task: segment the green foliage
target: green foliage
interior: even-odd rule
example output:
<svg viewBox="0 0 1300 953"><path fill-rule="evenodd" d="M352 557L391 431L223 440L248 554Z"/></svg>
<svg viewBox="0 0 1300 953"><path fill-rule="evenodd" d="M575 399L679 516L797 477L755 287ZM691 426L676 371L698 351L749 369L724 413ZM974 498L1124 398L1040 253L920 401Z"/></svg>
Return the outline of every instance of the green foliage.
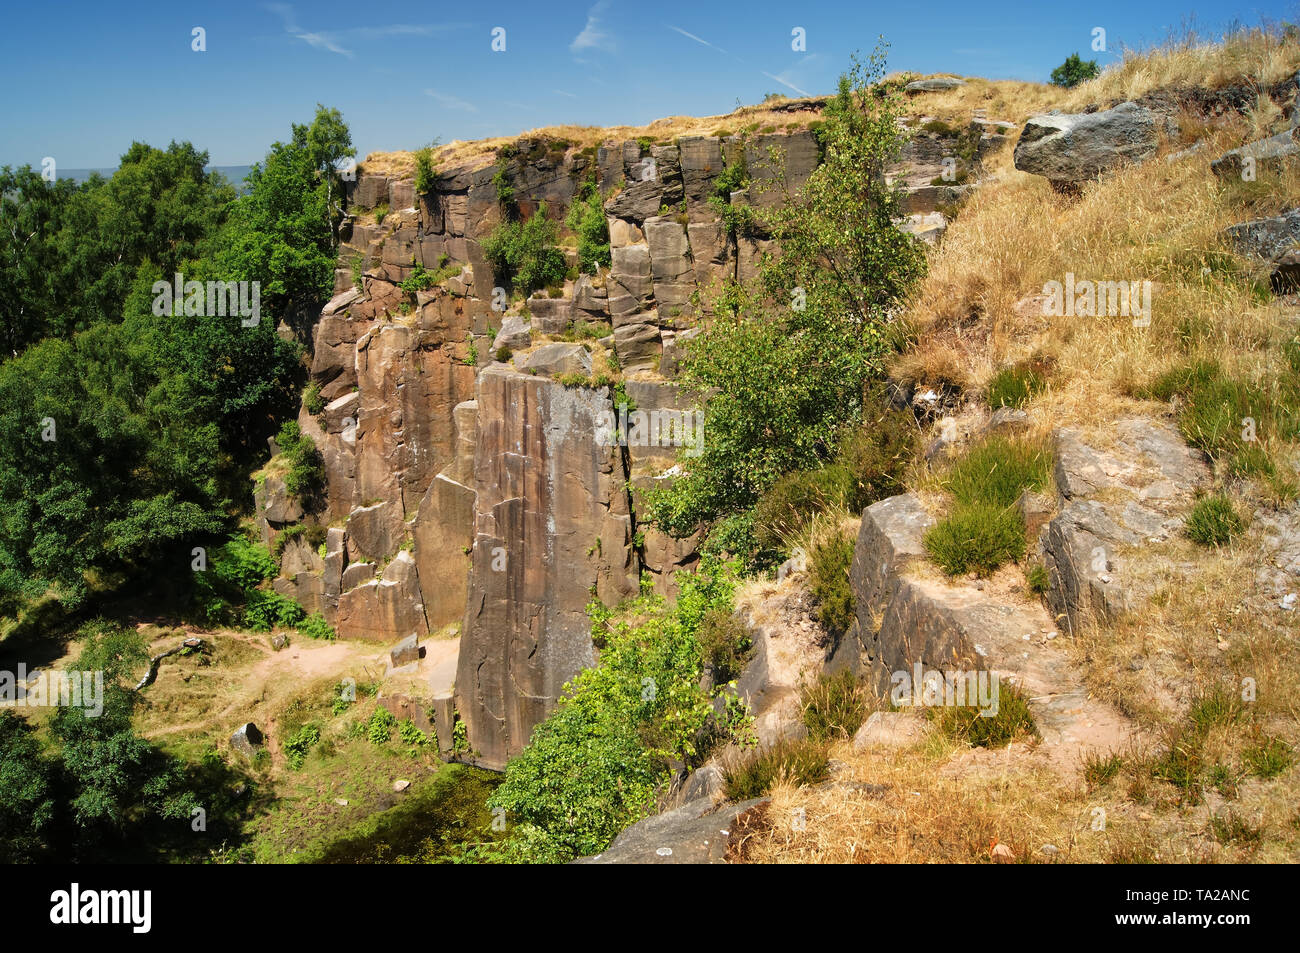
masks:
<svg viewBox="0 0 1300 953"><path fill-rule="evenodd" d="M1046 378L1030 363L1023 363L1001 369L990 382L987 389L986 398L989 407L994 409L1005 407L1021 408L1046 386Z"/></svg>
<svg viewBox="0 0 1300 953"><path fill-rule="evenodd" d="M566 226L578 236L579 270L595 275L600 266L610 267L611 261L611 249L607 222L599 190L593 182L583 184L570 208L566 220Z"/></svg>
<svg viewBox="0 0 1300 953"><path fill-rule="evenodd" d="M44 843L43 834L55 815L53 764L44 756L41 746L28 722L9 711L0 710L0 862L8 864L30 862L37 858Z"/></svg>
<svg viewBox="0 0 1300 953"><path fill-rule="evenodd" d="M321 736L320 728L317 724L309 722L304 724L289 738L284 741L283 746L287 761L291 769L296 770L300 769L310 749L319 743Z"/></svg>
<svg viewBox="0 0 1300 953"><path fill-rule="evenodd" d="M321 395L321 388L319 382L312 380L304 390L302 398L304 408L313 416L318 416L324 412L325 403Z"/></svg>
<svg viewBox="0 0 1300 953"><path fill-rule="evenodd" d="M1035 563L1026 571L1026 579L1030 591L1040 595L1046 593L1050 588L1051 584L1050 575L1046 567L1040 563Z"/></svg>
<svg viewBox="0 0 1300 953"><path fill-rule="evenodd" d="M414 155L416 164L415 183L415 189L417 193L422 195L430 193L434 188L436 180L432 159L432 146L427 146L416 150Z"/></svg>
<svg viewBox="0 0 1300 953"><path fill-rule="evenodd" d="M495 356L495 360L501 363L507 363L513 358L513 351L508 347L503 345L497 349Z"/></svg>
<svg viewBox="0 0 1300 953"><path fill-rule="evenodd" d="M748 629L733 613L721 608L708 610L701 619L696 635L705 669L713 685L723 685L739 677L754 654L754 644Z"/></svg>
<svg viewBox="0 0 1300 953"><path fill-rule="evenodd" d="M285 489L289 495L302 501L310 508L324 488L324 461L311 436L303 435L297 421L285 421L277 435L276 441L287 467L284 477Z"/></svg>
<svg viewBox="0 0 1300 953"><path fill-rule="evenodd" d="M1123 766L1123 758L1117 754L1102 755L1097 752L1090 751L1085 755L1083 776L1089 792L1103 786L1118 776Z"/></svg>
<svg viewBox="0 0 1300 953"><path fill-rule="evenodd" d="M399 738L403 744L415 748L420 748L428 745L430 740L427 734L415 725L412 719L406 718L398 726Z"/></svg>
<svg viewBox="0 0 1300 953"><path fill-rule="evenodd" d="M491 183L495 188L499 203L509 219L517 217L518 211L515 201L515 192L507 170L505 163L499 163L494 173Z"/></svg>
<svg viewBox="0 0 1300 953"><path fill-rule="evenodd" d="M719 560L735 558L739 561L742 571L747 575L763 574L779 564L784 558L781 551L774 544L765 544L761 539L761 528L755 511L742 511L723 517L711 525L701 548L701 553Z"/></svg>
<svg viewBox="0 0 1300 953"><path fill-rule="evenodd" d="M866 72L859 63L841 79L839 94L827 108L823 134L825 158L798 193L765 212L763 225L783 250L780 258L763 261L755 287L730 286L715 304L716 315L687 346L682 375L686 384L710 395L706 406L710 434L701 456L682 461L686 473L665 491L648 496L652 518L669 533L683 537L714 517L749 508L785 472L821 467L845 424L862 419L864 385L880 371L889 347L886 331L890 315L925 268L925 255L916 241L898 229L899 207L896 189L886 184L884 172L901 152L898 97L873 93L871 80L883 76L883 54L875 53Z"/></svg>
<svg viewBox="0 0 1300 953"><path fill-rule="evenodd" d="M1052 71L1051 84L1066 88L1071 88L1100 75L1100 70L1095 60L1083 61L1077 52L1069 55L1063 63Z"/></svg>
<svg viewBox="0 0 1300 953"><path fill-rule="evenodd" d="M924 537L924 544L928 554L943 571L953 576L971 572L984 577L989 575L1006 562L1020 560L1024 555L1026 546L1025 527L1017 511L1012 508L977 502L959 505L946 517L929 530Z"/></svg>
<svg viewBox="0 0 1300 953"><path fill-rule="evenodd" d="M1294 758L1292 748L1282 739L1275 737L1267 737L1249 747L1244 753L1244 760L1247 768L1254 776L1267 780L1277 777L1289 768Z"/></svg>
<svg viewBox="0 0 1300 953"><path fill-rule="evenodd" d="M810 739L816 742L830 742L851 738L862 725L871 709L871 701L865 688L848 669L832 674L824 674L818 680L805 686L802 693L802 719Z"/></svg>
<svg viewBox="0 0 1300 953"><path fill-rule="evenodd" d="M372 714L366 723L365 734L371 744L380 745L387 743L391 738L392 732L397 725L397 719L391 712L382 707L376 707Z"/></svg>
<svg viewBox="0 0 1300 953"><path fill-rule="evenodd" d="M310 638L328 641L335 641L336 633L321 614L314 613L306 616L298 626L298 632Z"/></svg>
<svg viewBox="0 0 1300 953"><path fill-rule="evenodd" d="M808 738L795 740L783 738L772 745L734 758L724 766L724 791L728 799L736 802L766 795L778 781L784 778L799 785L809 785L822 782L829 777L829 758L825 744Z"/></svg>
<svg viewBox="0 0 1300 953"><path fill-rule="evenodd" d="M603 644L598 665L574 676L552 715L536 727L528 747L507 765L505 780L490 800L490 806L504 808L516 823L510 842L511 856L524 861L561 860L601 851L618 832L653 809L655 794L670 777L669 761L697 764L707 755L699 740L717 736L708 730L714 717L710 694L701 686L703 660L698 634L712 612L730 610L733 582L723 568L703 563L700 572L681 576L681 590L675 608L649 593L614 611L594 603L589 608L595 637Z"/></svg>
<svg viewBox="0 0 1300 953"><path fill-rule="evenodd" d="M850 578L850 567L853 559L855 540L847 534L837 531L815 542L809 555L808 576L809 589L816 602L817 618L830 634L841 635L847 631L855 618L855 600Z"/></svg>
<svg viewBox="0 0 1300 953"><path fill-rule="evenodd" d="M564 281L566 269L564 253L558 246L558 231L555 225L547 216L546 205L542 203L534 214L522 222L512 219L502 221L482 244L484 254L491 266L498 281L508 281L518 291L527 295L538 289Z"/></svg>
<svg viewBox="0 0 1300 953"><path fill-rule="evenodd" d="M1226 544L1243 530L1244 523L1231 501L1222 495L1205 496L1197 502L1185 518L1185 530L1189 538L1203 546L1220 546Z"/></svg>
<svg viewBox="0 0 1300 953"><path fill-rule="evenodd" d="M834 461L816 469L789 473L783 476L761 497L754 511L759 544L781 550L804 532L815 514L830 509L843 509L859 514L866 506L903 491L903 475L915 449L917 428L908 414L893 408L878 394L869 399L866 420L843 429Z"/></svg>
<svg viewBox="0 0 1300 953"><path fill-rule="evenodd" d="M998 707L996 715L985 718L980 708L972 706L938 706L927 708L927 715L937 722L938 730L951 739L978 747L993 748L1004 747L1024 735L1040 736L1028 705L1028 700L1018 689L1004 682L999 682L997 699Z"/></svg>

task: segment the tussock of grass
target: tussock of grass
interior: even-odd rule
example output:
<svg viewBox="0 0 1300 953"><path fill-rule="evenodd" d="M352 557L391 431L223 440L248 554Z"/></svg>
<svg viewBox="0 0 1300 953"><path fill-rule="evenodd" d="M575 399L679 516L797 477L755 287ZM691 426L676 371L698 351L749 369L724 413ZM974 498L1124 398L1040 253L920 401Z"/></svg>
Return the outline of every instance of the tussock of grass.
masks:
<svg viewBox="0 0 1300 953"><path fill-rule="evenodd" d="M987 748L1000 748L1026 736L1039 737L1039 732L1029 709L1027 698L1017 689L1008 683L998 683L997 714L986 718L979 708L971 706L948 706L927 708L927 715L935 721L940 732L954 742Z"/></svg>
<svg viewBox="0 0 1300 953"><path fill-rule="evenodd" d="M865 687L859 683L851 671L844 670L832 675L825 675L804 688L802 699L803 709L803 722L808 731L809 738L815 741L842 740L853 736L865 720L871 708L871 702Z"/></svg>
<svg viewBox="0 0 1300 953"><path fill-rule="evenodd" d="M981 576L988 576L1005 563L1023 558L1026 548L1025 528L1019 513L1013 508L977 502L960 505L952 514L935 525L925 536L924 544L928 554L945 573L955 576L971 572Z"/></svg>
<svg viewBox="0 0 1300 953"><path fill-rule="evenodd" d="M770 792L775 784L783 780L802 785L815 784L827 779L829 759L825 743L808 739L781 739L769 747L732 757L724 766L724 791L729 799L739 801L761 796Z"/></svg>
<svg viewBox="0 0 1300 953"><path fill-rule="evenodd" d="M1198 544L1205 546L1220 546L1229 542L1243 530L1244 524L1233 503L1223 495L1206 496L1197 502L1185 519L1185 527L1188 537Z"/></svg>

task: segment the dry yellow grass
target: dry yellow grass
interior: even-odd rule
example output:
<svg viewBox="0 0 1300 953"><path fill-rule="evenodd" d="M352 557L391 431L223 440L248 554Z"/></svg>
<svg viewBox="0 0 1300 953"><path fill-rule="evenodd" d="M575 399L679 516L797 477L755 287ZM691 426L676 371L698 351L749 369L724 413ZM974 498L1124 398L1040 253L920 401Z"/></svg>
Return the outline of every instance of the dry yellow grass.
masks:
<svg viewBox="0 0 1300 953"><path fill-rule="evenodd" d="M1122 60L1096 78L1075 88L1065 100L1066 110L1082 108L1088 104L1138 98L1154 90L1182 86L1196 86L1212 89L1244 84L1262 87L1273 86L1293 76L1300 67L1300 38L1277 29L1258 27L1236 31L1218 42L1204 39L1190 29L1159 46L1145 50L1124 50Z"/></svg>

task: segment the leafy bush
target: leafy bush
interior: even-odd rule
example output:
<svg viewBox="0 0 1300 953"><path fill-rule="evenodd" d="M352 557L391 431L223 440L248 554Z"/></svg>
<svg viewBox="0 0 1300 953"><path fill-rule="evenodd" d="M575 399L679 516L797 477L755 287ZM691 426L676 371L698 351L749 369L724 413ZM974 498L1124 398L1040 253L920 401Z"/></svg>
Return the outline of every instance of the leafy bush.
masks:
<svg viewBox="0 0 1300 953"><path fill-rule="evenodd" d="M578 248L579 270L595 274L600 266L608 267L611 263L611 252L608 226L599 190L594 182L587 182L580 190L569 210L566 220L566 226L578 236Z"/></svg>
<svg viewBox="0 0 1300 953"><path fill-rule="evenodd" d="M246 592L245 596L246 600L242 615L242 625L255 631L269 631L277 626L296 627L306 618L306 613L297 603L273 590L253 589Z"/></svg>
<svg viewBox="0 0 1300 953"><path fill-rule="evenodd" d="M854 553L855 541L848 534L838 531L814 543L809 557L808 576L809 589L817 603L816 610L817 618L828 632L838 635L847 632L855 617L855 601L850 579L850 568Z"/></svg>
<svg viewBox="0 0 1300 953"><path fill-rule="evenodd" d="M940 731L949 738L975 746L989 748L1004 747L1025 734L1038 737L1039 733L1025 698L1017 688L1004 682L998 682L998 709L996 715L987 718L977 706L937 706L926 709L928 716L935 720Z"/></svg>
<svg viewBox="0 0 1300 953"><path fill-rule="evenodd" d="M324 461L312 437L302 434L298 422L292 420L284 422L275 440L287 467L284 477L286 493L310 506L325 486Z"/></svg>
<svg viewBox="0 0 1300 953"><path fill-rule="evenodd" d="M1095 60L1083 61L1077 52L1069 55L1063 63L1052 71L1051 84L1066 88L1071 88L1100 75L1100 70Z"/></svg>
<svg viewBox="0 0 1300 953"><path fill-rule="evenodd" d="M430 740L428 735L414 724L413 720L409 718L402 721L398 727L399 737L402 743L414 748L420 748L428 745Z"/></svg>
<svg viewBox="0 0 1300 953"><path fill-rule="evenodd" d="M754 644L748 629L734 614L724 609L711 609L701 618L696 635L706 672L715 686L723 685L739 677L754 653Z"/></svg>
<svg viewBox="0 0 1300 953"><path fill-rule="evenodd" d="M320 384L316 381L311 381L303 391L303 406L311 416L318 416L324 411L325 403L322 397Z"/></svg>
<svg viewBox="0 0 1300 953"><path fill-rule="evenodd" d="M554 712L535 728L529 746L506 766L505 779L488 803L506 809L517 822L510 841L517 860L561 860L602 851L618 832L653 809L655 794L671 776L670 761L696 765L708 754L700 745L701 738L715 739L712 697L700 684L704 664L698 635L713 611L730 611L733 584L730 572L705 560L698 572L682 576L677 605L669 606L659 597L647 593L615 611L594 603L589 607L594 633L604 644L597 667L583 670L568 683Z"/></svg>
<svg viewBox="0 0 1300 953"><path fill-rule="evenodd" d="M415 155L416 166L415 181L415 193L422 195L430 193L435 188L436 180L432 159L432 146L427 146L416 150Z"/></svg>
<svg viewBox="0 0 1300 953"><path fill-rule="evenodd" d="M523 222L509 219L500 223L482 244L483 252L499 281L509 280L515 289L527 295L538 289L564 281L566 270L564 252L558 247L558 233L555 225L547 216L546 206L543 202L534 214Z"/></svg>
<svg viewBox="0 0 1300 953"><path fill-rule="evenodd" d="M817 784L829 777L829 758L825 744L811 739L793 739L782 738L769 747L731 758L724 766L724 791L728 799L736 802L766 795L778 781L784 778L798 785Z"/></svg>
<svg viewBox="0 0 1300 953"><path fill-rule="evenodd" d="M314 613L309 615L298 624L297 628L300 633L310 638L328 641L333 641L337 638L335 631L320 613Z"/></svg>
<svg viewBox="0 0 1300 953"><path fill-rule="evenodd" d="M397 719L391 712L382 707L376 707L366 723L365 732L367 738L371 744L380 745L387 743L391 739L392 731L397 725Z"/></svg>
<svg viewBox="0 0 1300 953"><path fill-rule="evenodd" d="M767 572L783 560L784 555L776 545L765 543L755 511L742 511L720 519L712 525L701 547L701 553L722 560L735 557L740 563L742 571L747 575L757 575Z"/></svg>
<svg viewBox="0 0 1300 953"><path fill-rule="evenodd" d="M289 766L296 771L301 767L310 749L320 742L321 735L319 726L310 722L301 726L296 733L285 741L283 746Z"/></svg>
<svg viewBox="0 0 1300 953"><path fill-rule="evenodd" d="M783 250L780 258L764 258L756 281L747 286L729 285L714 303L714 317L687 346L682 375L685 383L709 395L706 408L711 435L701 455L683 461L684 474L667 489L647 496L652 519L669 534L686 537L704 522L748 508L786 472L821 467L845 425L862 419L865 384L883 370L891 314L925 269L925 254L917 240L897 229L901 217L897 191L882 173L900 154L902 142L898 121L904 111L897 93L880 94L873 83L884 76L884 56L877 51L867 68L857 63L840 81L839 93L826 108L822 132L824 159L798 192L763 210L763 225Z"/></svg>
<svg viewBox="0 0 1300 953"><path fill-rule="evenodd" d="M853 737L865 720L871 708L869 695L851 671L843 670L834 674L826 674L804 688L802 695L803 723L808 730L808 737L817 742L828 742Z"/></svg>
<svg viewBox="0 0 1300 953"><path fill-rule="evenodd" d="M1046 567L1040 563L1036 563L1027 570L1026 578L1030 591L1040 595L1047 592L1051 585L1050 575Z"/></svg>
<svg viewBox="0 0 1300 953"><path fill-rule="evenodd" d="M1221 495L1213 495L1202 498L1195 504L1185 519L1185 529L1190 539L1204 546L1219 546L1225 544L1241 532L1244 527L1243 521L1230 500Z"/></svg>
<svg viewBox="0 0 1300 953"><path fill-rule="evenodd" d="M938 522L924 537L924 545L929 555L943 571L953 576L971 572L981 576L989 575L1008 561L1017 561L1023 557L1026 547L1025 528L1018 512L1012 508L983 503L968 503L956 506L949 516Z"/></svg>

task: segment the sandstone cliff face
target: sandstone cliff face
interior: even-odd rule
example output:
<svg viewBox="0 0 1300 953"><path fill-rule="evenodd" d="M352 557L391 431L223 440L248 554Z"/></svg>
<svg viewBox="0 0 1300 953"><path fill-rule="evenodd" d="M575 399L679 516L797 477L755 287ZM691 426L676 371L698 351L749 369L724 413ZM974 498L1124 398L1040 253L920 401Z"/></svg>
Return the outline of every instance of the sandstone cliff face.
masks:
<svg viewBox="0 0 1300 953"><path fill-rule="evenodd" d="M695 540L672 540L638 520L635 492L655 482L676 457L676 446L602 446L596 430L613 408L609 388L566 388L554 379L563 373L591 374L594 357L618 368L639 410L684 411L696 404L674 381L683 348L710 295L726 279L750 276L773 243L762 236L728 236L709 200L727 163L746 159L751 186L730 196L732 203L769 204L802 185L819 161L813 134L805 128L787 134L682 138L671 143L611 142L587 151L545 138L523 139L492 156L439 170L433 190L417 195L410 179L363 174L351 185L333 298L322 310L311 337L311 375L324 406L318 415L302 409L298 421L323 454L327 487L319 511L309 514L268 481L258 501L265 540L305 519L329 527L321 552L297 544L285 547L277 589L325 616L342 638L393 641L461 627L455 702L468 730L472 761L497 768L526 744L533 727L551 710L565 681L596 659L584 607L594 597L612 603L635 593L643 574L665 595L675 593L674 572L696 563ZM542 294L507 305L480 246L504 215L496 184L504 175L525 218L546 204L548 217L561 222L584 181L595 180L604 198L613 265L565 282L562 295ZM556 343L575 322L607 326L605 337L584 344ZM446 276L436 287L409 294L399 286L419 268ZM925 194L912 201L924 211L945 197ZM509 364L494 360L502 346L515 351ZM768 160L773 146L785 156L779 167ZM944 151L932 136L923 154ZM387 204L383 219L367 211Z"/></svg>

